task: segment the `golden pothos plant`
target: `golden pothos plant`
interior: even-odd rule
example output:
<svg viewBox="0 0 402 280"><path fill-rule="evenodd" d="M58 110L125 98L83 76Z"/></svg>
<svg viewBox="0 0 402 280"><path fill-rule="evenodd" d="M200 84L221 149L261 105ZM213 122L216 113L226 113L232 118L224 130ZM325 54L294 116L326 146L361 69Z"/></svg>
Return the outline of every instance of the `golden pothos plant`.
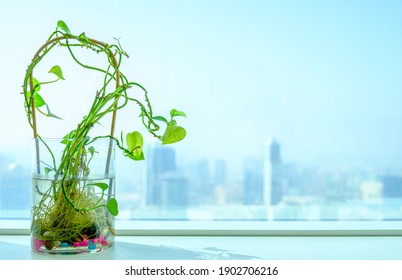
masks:
<svg viewBox="0 0 402 280"><path fill-rule="evenodd" d="M92 157L96 152L91 144L101 139L108 139L114 144L129 158L133 160L144 160L143 146L144 142L142 134L136 129L124 136L122 131L119 136L115 137L116 113L125 108L131 103L137 105L139 117L146 131L161 141L162 144L171 144L182 140L186 134L186 130L177 124L176 117L187 117L183 111L172 109L169 117L154 115L152 106L146 89L138 83L130 80L120 69L123 59L128 57L127 53L123 50L118 39L112 45L89 37L84 33L76 35L72 33L66 23L62 21L58 21L56 29L34 55L26 71L23 84L24 103L28 121L33 131L33 137L37 144L43 144L54 159L54 155L46 141L38 132L37 123L37 113L52 118L60 118L51 111L42 93L47 84L65 80L62 69L59 64L54 66L48 72L54 77L48 81L40 81L34 77L34 71L44 57L48 56L54 48L59 47L66 49L71 58L78 66L88 70L100 72L103 76L103 82L93 95L92 105L87 113L73 130L66 132L61 141L64 145L64 150L58 165L55 160L46 164L44 170L38 170L39 173L54 175L57 181L43 198L45 200L52 196L52 207L46 209L46 216L34 207L33 218L38 220L42 217L66 215L79 213L83 215L89 211L100 208L105 208L113 216L118 215L118 203L114 197L103 199L106 195L109 187L107 183L92 183L93 186L98 187L102 194L100 199L82 201L77 195L76 183L78 178L88 176ZM76 48L84 48L91 52L106 56L107 64L104 69L87 64L76 56L75 52ZM107 116L111 116L110 134L90 137L89 133L93 127L100 124ZM62 226L64 234L66 225L62 223L54 227ZM60 229L54 228L50 230L53 235ZM136 94L129 94L133 88L137 89ZM142 93L142 98L137 98L138 90ZM45 238L43 231L38 234ZM71 238L66 235L65 239ZM66 221L70 217L65 217Z"/></svg>

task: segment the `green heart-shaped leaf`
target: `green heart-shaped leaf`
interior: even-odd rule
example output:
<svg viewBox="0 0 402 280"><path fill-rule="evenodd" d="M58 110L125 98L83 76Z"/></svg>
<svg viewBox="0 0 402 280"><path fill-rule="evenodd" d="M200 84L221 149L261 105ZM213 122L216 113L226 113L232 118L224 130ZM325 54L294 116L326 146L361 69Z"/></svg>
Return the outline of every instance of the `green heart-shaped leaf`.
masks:
<svg viewBox="0 0 402 280"><path fill-rule="evenodd" d="M118 215L118 204L115 198L111 198L107 203L107 205L106 206L111 215L116 216Z"/></svg>
<svg viewBox="0 0 402 280"><path fill-rule="evenodd" d="M88 148L89 151L92 156L93 156L95 152L95 148L92 146Z"/></svg>
<svg viewBox="0 0 402 280"><path fill-rule="evenodd" d="M60 20L59 20L57 24L58 27L68 34L72 34L71 33L67 25L64 21Z"/></svg>
<svg viewBox="0 0 402 280"><path fill-rule="evenodd" d="M108 189L108 184L104 183L90 183L92 184L87 184L87 186L96 186L100 188L104 191Z"/></svg>
<svg viewBox="0 0 402 280"><path fill-rule="evenodd" d="M46 103L42 97L37 93L35 93L34 96L34 103L36 108L39 108L45 105Z"/></svg>
<svg viewBox="0 0 402 280"><path fill-rule="evenodd" d="M53 66L49 71L49 73L53 73L54 74L60 79L65 80L63 76L62 71L60 66L56 65L57 66Z"/></svg>
<svg viewBox="0 0 402 280"><path fill-rule="evenodd" d="M142 160L144 159L144 155L142 150L143 144L143 139L142 134L137 131L133 131L135 132L129 133L126 135L126 139L128 150L132 153L128 155L131 159L136 160Z"/></svg>
<svg viewBox="0 0 402 280"><path fill-rule="evenodd" d="M52 171L54 171L52 169L48 167L44 167L45 174L47 175Z"/></svg>
<svg viewBox="0 0 402 280"><path fill-rule="evenodd" d="M168 124L168 123L167 119L162 116L156 116L152 118L154 120L161 121L167 124Z"/></svg>
<svg viewBox="0 0 402 280"><path fill-rule="evenodd" d="M179 111L175 109L172 109L170 112L171 117L174 118L172 117L178 116L187 117L185 113L183 111Z"/></svg>
<svg viewBox="0 0 402 280"><path fill-rule="evenodd" d="M163 139L162 144L170 144L175 143L182 140L186 135L186 130L182 127L174 125L169 125L166 129L166 130L162 138Z"/></svg>

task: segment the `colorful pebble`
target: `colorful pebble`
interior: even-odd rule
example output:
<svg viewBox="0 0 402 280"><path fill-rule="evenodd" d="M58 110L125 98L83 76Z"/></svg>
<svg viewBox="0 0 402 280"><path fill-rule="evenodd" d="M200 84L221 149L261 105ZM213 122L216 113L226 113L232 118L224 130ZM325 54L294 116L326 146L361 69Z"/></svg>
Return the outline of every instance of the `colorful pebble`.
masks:
<svg viewBox="0 0 402 280"><path fill-rule="evenodd" d="M88 246L88 240L87 239L83 239L80 244L80 246Z"/></svg>
<svg viewBox="0 0 402 280"><path fill-rule="evenodd" d="M67 247L70 245L66 242L61 242L60 246L63 247Z"/></svg>
<svg viewBox="0 0 402 280"><path fill-rule="evenodd" d="M37 239L35 240L33 245L34 245L35 250L40 250L40 249L44 244L44 242L46 241Z"/></svg>
<svg viewBox="0 0 402 280"><path fill-rule="evenodd" d="M96 245L94 244L89 244L88 248L89 250L93 250L96 249Z"/></svg>

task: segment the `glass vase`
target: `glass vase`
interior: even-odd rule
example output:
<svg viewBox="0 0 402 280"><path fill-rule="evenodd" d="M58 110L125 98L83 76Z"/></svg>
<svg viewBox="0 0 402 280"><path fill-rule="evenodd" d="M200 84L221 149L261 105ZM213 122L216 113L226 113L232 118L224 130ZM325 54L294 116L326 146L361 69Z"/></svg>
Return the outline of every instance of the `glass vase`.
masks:
<svg viewBox="0 0 402 280"><path fill-rule="evenodd" d="M44 139L35 138L32 143L32 172L33 204L31 218L31 244L33 251L43 254L85 254L99 252L112 247L114 243L114 216L110 213L118 210L113 208L115 200L115 152L114 141L107 139L102 139L92 142L88 140Z"/></svg>

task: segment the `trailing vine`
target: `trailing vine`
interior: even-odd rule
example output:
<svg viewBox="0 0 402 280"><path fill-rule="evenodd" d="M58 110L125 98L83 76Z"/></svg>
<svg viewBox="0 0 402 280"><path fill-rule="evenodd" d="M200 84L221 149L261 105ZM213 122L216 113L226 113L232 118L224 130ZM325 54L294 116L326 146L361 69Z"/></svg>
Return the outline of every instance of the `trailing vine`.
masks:
<svg viewBox="0 0 402 280"><path fill-rule="evenodd" d="M51 154L53 159L43 170L35 170L39 174L52 174L57 182L51 189L42 194L45 199L52 197L55 206L66 205L75 212L84 213L99 208L106 207L110 214L114 216L118 214L118 205L116 199L111 197L109 185L104 183L92 183L102 191L100 198L94 201L90 199L84 203L76 201L78 179L87 177L90 171L89 165L95 152L91 144L101 139L110 139L110 145L114 144L128 157L133 160L144 160L143 145L143 137L140 132L134 131L126 134L124 140L121 132L119 139L115 136L116 114L130 103L134 103L138 107L142 124L151 135L160 140L162 144L171 144L182 140L186 134L186 130L177 124L176 117L186 117L184 112L174 109L170 110L170 117L155 116L147 91L141 84L129 80L126 75L121 72L120 67L124 58L128 58L128 54L122 48L120 41L116 39L114 44L109 44L87 37L85 33L73 35L64 21L58 21L55 31L51 33L48 39L36 52L26 71L23 83L24 104L29 124L33 131L33 137L37 146L41 142ZM103 83L95 94L89 111L78 124L76 128L64 135L61 141L65 146L60 164L56 165L55 156L38 130L37 121L37 113L50 118L60 118L51 111L42 94L42 86L64 80L62 68L58 65L53 66L48 72L55 77L48 81L38 81L34 76L34 70L47 55L57 46L66 49L71 58L78 66L91 71L96 71L103 74ZM86 64L75 55L75 48L84 48L91 52L105 55L107 60L107 67L101 68ZM100 135L90 138L89 133L93 127L100 123L105 117L111 115L110 133L106 135ZM135 88L142 92L142 100L129 92ZM106 165L105 176L108 172L111 153L111 148ZM36 160L40 162L40 150L36 148ZM109 189L106 205L104 197ZM166 127L161 130L161 125ZM34 212L34 217L39 214Z"/></svg>

